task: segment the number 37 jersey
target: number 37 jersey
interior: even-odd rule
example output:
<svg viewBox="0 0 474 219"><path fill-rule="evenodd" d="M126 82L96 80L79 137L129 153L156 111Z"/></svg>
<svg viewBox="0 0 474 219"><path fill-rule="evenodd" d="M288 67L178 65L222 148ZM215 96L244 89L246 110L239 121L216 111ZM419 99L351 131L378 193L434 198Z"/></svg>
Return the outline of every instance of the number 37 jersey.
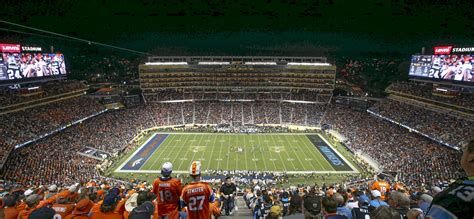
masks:
<svg viewBox="0 0 474 219"><path fill-rule="evenodd" d="M158 215L162 216L166 215L174 211L177 211L180 200L180 196L182 189L181 181L177 179L173 178L165 179L159 178L154 181L153 186L153 193L157 194L158 206Z"/></svg>
<svg viewBox="0 0 474 219"><path fill-rule="evenodd" d="M183 189L181 198L186 205L187 206L188 216L191 219L209 219L211 214L210 209L210 202L212 202L214 198L214 195L212 190L208 183L202 182L192 182L184 187Z"/></svg>

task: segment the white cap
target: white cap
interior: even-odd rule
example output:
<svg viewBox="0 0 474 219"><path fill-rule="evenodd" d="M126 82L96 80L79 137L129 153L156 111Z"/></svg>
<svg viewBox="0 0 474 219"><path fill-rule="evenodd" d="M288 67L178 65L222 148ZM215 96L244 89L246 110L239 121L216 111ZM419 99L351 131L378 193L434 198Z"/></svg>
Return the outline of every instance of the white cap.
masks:
<svg viewBox="0 0 474 219"><path fill-rule="evenodd" d="M24 194L26 196L28 196L32 194L33 192L33 190L29 189L25 191Z"/></svg>
<svg viewBox="0 0 474 219"><path fill-rule="evenodd" d="M70 186L68 189L70 192L75 192L78 188L79 183L75 183L75 184Z"/></svg>
<svg viewBox="0 0 474 219"><path fill-rule="evenodd" d="M48 187L49 192L55 192L57 189L57 185L54 184Z"/></svg>
<svg viewBox="0 0 474 219"><path fill-rule="evenodd" d="M173 170L173 164L170 162L166 162L162 165L164 166L161 166L161 174L166 175L168 175L169 176Z"/></svg>
<svg viewBox="0 0 474 219"><path fill-rule="evenodd" d="M193 161L190 167L190 175L197 176L195 175L200 175L201 173L201 162L199 161Z"/></svg>
<svg viewBox="0 0 474 219"><path fill-rule="evenodd" d="M425 194L423 194L420 196L420 200L421 199L426 202L431 203L433 199L433 197L429 195Z"/></svg>
<svg viewBox="0 0 474 219"><path fill-rule="evenodd" d="M436 194L442 191L440 187L436 186L434 186L430 189L432 189L432 192Z"/></svg>
<svg viewBox="0 0 474 219"><path fill-rule="evenodd" d="M381 197L381 192L377 190L372 190L371 193L373 197Z"/></svg>

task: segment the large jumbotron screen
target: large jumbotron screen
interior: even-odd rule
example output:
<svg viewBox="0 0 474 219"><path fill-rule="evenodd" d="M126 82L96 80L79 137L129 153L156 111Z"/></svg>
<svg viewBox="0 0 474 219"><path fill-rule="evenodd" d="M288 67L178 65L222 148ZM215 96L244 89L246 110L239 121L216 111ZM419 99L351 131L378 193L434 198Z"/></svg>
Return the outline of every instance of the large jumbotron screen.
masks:
<svg viewBox="0 0 474 219"><path fill-rule="evenodd" d="M422 77L431 79L448 80L463 82L467 82L474 83L474 79L473 75L472 66L474 63L474 55L468 54L464 54L460 55L413 55L411 61L409 76Z"/></svg>
<svg viewBox="0 0 474 219"><path fill-rule="evenodd" d="M63 54L59 53L46 53L39 51L35 51L31 52L26 50L28 48L34 48L32 47L21 47L25 49L22 51L19 45L0 44L2 47L0 51L0 83L14 80L33 79L39 79L45 77L52 77L65 76L67 73Z"/></svg>
<svg viewBox="0 0 474 219"><path fill-rule="evenodd" d="M435 47L434 55L412 55L409 73L410 78L421 79L425 79L437 81L451 81L455 83L463 83L474 84L474 73L472 70L474 63L474 54L468 53L464 53L474 50L474 48L454 48L451 46L444 46L440 47Z"/></svg>

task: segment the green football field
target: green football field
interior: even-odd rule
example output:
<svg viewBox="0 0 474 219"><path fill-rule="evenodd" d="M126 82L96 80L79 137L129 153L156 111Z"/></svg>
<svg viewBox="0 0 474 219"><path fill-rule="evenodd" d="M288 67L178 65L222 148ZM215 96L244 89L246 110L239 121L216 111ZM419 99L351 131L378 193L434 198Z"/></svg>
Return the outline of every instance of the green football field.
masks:
<svg viewBox="0 0 474 219"><path fill-rule="evenodd" d="M192 161L201 160L203 170L250 170L295 173L354 173L358 171L347 160L324 139L319 134L296 134L290 133L268 134L225 134L203 133L156 133L151 136L130 155L114 172L119 173L159 173L162 164L167 161L173 162L173 173L186 173Z"/></svg>

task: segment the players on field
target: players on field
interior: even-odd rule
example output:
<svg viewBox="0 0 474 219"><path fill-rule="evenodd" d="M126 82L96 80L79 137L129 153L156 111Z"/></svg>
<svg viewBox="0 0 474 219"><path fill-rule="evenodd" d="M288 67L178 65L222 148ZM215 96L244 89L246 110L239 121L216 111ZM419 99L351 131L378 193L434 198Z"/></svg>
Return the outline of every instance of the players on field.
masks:
<svg viewBox="0 0 474 219"><path fill-rule="evenodd" d="M158 213L159 219L177 219L179 216L180 196L182 189L181 180L171 177L172 169L172 163L166 162L162 165L161 174L162 176L156 179L153 184L153 193L155 193L157 197L158 209Z"/></svg>
<svg viewBox="0 0 474 219"><path fill-rule="evenodd" d="M193 161L190 168L190 175L192 179L192 182L185 186L183 189L181 197L183 204L187 209L189 219L206 219L211 218L210 203L214 202L214 194L212 189L208 183L200 181L201 177L201 161Z"/></svg>

